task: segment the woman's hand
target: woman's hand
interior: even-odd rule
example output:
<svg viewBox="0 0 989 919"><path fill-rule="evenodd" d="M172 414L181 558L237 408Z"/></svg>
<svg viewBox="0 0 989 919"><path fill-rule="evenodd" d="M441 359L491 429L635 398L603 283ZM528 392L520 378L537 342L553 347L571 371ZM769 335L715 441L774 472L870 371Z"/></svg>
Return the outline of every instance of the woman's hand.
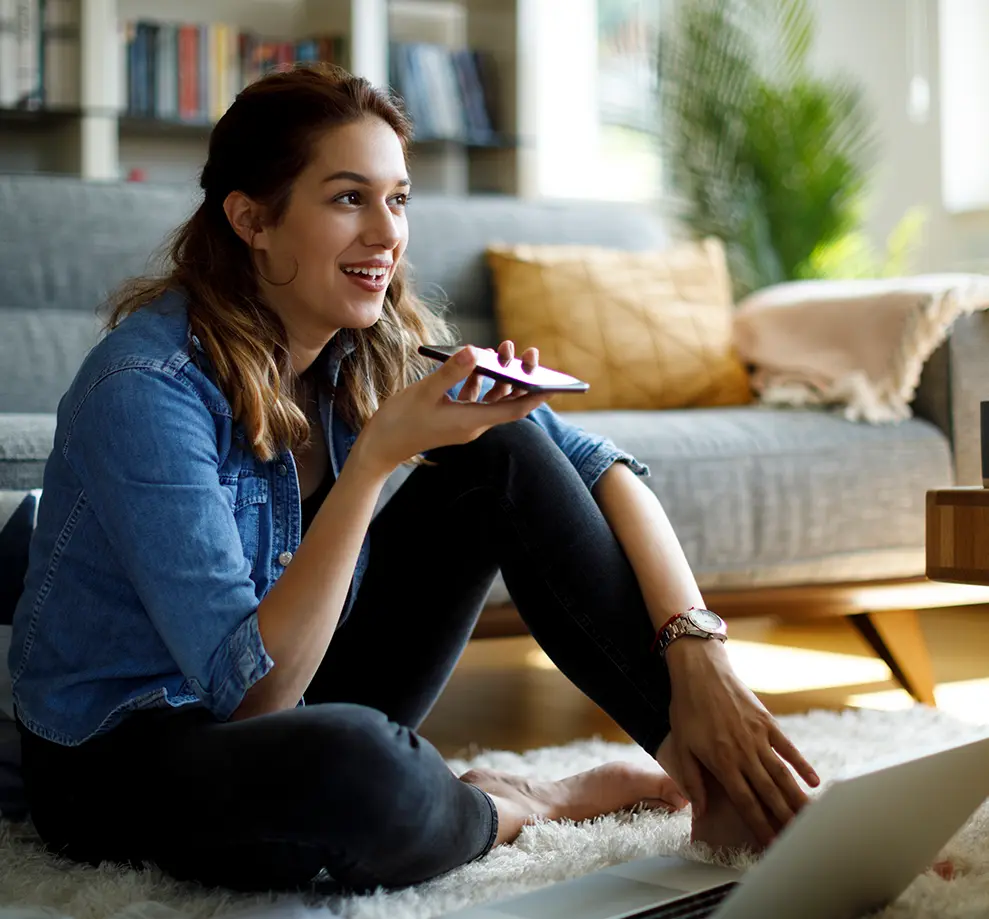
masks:
<svg viewBox="0 0 989 919"><path fill-rule="evenodd" d="M518 386L496 380L494 385L485 395L481 401L487 403L514 400L526 395L528 391ZM458 401L476 401L481 389L484 376L478 373L473 373L463 386L458 396ZM497 352L501 366L507 366L515 356L515 346L511 340L505 340L499 345ZM523 370L530 374L538 365L539 353L537 348L532 347L525 350L521 357ZM495 351L489 348L484 350Z"/></svg>
<svg viewBox="0 0 989 919"><path fill-rule="evenodd" d="M671 644L666 653L672 691L670 708L671 730L657 753L657 759L692 802L695 821L704 818L708 797L726 797L759 845L766 846L809 800L783 761L788 761L808 784L816 788L820 781L814 770L782 732L773 717L734 673L721 642L684 637ZM716 822L721 824L726 816L722 810ZM713 780L719 786L709 795ZM717 844L730 844L725 838Z"/></svg>
<svg viewBox="0 0 989 919"><path fill-rule="evenodd" d="M498 404L484 405L462 396L454 402L447 393L457 382L475 376L478 349L466 346L433 372L385 399L363 428L350 452L355 460L378 474L387 475L412 456L438 447L466 443L475 439L493 426L523 418L547 399L547 394L522 391L505 399L489 400Z"/></svg>

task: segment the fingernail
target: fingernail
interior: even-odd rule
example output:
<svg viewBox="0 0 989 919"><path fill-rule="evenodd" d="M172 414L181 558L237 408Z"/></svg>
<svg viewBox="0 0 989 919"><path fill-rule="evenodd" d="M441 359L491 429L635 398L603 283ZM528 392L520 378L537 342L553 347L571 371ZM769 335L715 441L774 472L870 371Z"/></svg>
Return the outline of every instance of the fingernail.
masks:
<svg viewBox="0 0 989 919"><path fill-rule="evenodd" d="M467 364L471 362L473 358L473 355L470 346L467 346L457 354L457 360L462 364Z"/></svg>

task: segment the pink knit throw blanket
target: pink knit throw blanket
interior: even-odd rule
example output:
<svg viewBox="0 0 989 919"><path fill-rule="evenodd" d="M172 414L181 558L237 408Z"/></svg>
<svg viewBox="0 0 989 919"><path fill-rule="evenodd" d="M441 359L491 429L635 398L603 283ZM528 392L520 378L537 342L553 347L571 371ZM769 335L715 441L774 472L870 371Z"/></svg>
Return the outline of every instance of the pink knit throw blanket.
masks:
<svg viewBox="0 0 989 919"><path fill-rule="evenodd" d="M895 421L911 417L910 407L925 361L944 339L958 316L989 307L989 275L965 274L934 274L886 279L787 282L766 288L743 299L737 307L734 323L735 348L743 362L754 365L753 386L763 402L778 405L841 405L846 418L874 423Z"/></svg>

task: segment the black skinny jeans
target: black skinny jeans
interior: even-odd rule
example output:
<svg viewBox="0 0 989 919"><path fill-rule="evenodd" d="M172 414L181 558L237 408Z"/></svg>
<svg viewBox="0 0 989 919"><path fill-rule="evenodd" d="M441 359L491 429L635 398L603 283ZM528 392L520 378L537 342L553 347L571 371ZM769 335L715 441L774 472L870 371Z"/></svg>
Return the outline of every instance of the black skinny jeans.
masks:
<svg viewBox="0 0 989 919"><path fill-rule="evenodd" d="M336 885L357 890L422 882L485 854L496 839L497 813L489 796L455 777L435 748L415 732L441 693L466 645L498 569L533 636L561 670L652 755L668 731L669 678L660 658L649 652L654 633L634 572L594 499L564 454L537 424L524 420L496 426L469 444L434 451L437 467L417 467L371 523L372 557L351 615L339 627L305 695L306 706L233 722L219 722L203 707L140 711L109 732L73 748L51 743L22 728L25 779L34 825L49 849L77 861L153 862L175 878L247 891L306 889L323 867Z"/></svg>

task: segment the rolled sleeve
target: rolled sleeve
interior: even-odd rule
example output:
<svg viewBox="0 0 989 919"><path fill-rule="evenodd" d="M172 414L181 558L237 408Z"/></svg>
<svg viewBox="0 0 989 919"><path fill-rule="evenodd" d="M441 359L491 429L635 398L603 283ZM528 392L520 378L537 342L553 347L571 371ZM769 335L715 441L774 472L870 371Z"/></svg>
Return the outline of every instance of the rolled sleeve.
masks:
<svg viewBox="0 0 989 919"><path fill-rule="evenodd" d="M582 428L564 420L547 405L543 404L530 413L527 417L543 428L566 455L590 491L601 476L615 461L625 463L636 475L647 477L651 474L648 466L642 463L631 454L621 449L609 438L589 432Z"/></svg>
<svg viewBox="0 0 989 919"><path fill-rule="evenodd" d="M86 393L69 422L61 453L79 478L85 498L102 527L112 551L156 631L198 698L222 721L230 717L250 687L275 665L264 648L257 622L258 602L227 489L220 481L215 420L190 383L182 377L154 369L129 367L106 372Z"/></svg>
<svg viewBox="0 0 989 919"><path fill-rule="evenodd" d="M248 689L272 669L275 663L266 652L259 629L257 612L255 610L229 637L219 648L215 665L219 672L230 674L213 694L211 709L220 720L227 720L239 706Z"/></svg>

